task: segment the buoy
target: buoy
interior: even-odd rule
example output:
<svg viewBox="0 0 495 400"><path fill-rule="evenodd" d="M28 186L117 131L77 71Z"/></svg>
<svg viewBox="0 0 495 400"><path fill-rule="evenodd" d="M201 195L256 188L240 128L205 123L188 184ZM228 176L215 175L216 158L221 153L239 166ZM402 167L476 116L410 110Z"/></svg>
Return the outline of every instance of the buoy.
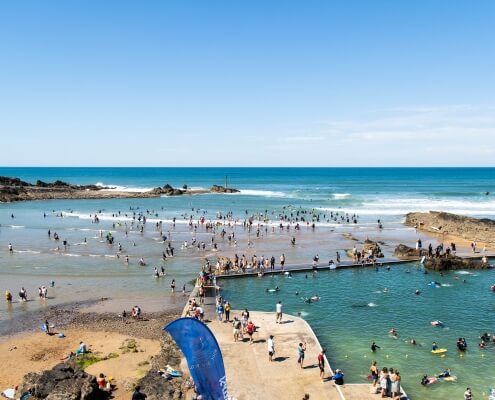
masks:
<svg viewBox="0 0 495 400"><path fill-rule="evenodd" d="M389 358L389 355L386 355L386 358Z"/></svg>

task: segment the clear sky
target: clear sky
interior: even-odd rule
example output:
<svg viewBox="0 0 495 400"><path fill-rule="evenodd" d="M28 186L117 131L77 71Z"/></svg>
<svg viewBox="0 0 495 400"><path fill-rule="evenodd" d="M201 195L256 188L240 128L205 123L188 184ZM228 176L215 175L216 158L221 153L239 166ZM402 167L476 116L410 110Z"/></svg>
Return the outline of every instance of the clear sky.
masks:
<svg viewBox="0 0 495 400"><path fill-rule="evenodd" d="M495 1L420 0L262 1L35 1L0 1L0 166L37 166L494 166L495 156Z"/></svg>

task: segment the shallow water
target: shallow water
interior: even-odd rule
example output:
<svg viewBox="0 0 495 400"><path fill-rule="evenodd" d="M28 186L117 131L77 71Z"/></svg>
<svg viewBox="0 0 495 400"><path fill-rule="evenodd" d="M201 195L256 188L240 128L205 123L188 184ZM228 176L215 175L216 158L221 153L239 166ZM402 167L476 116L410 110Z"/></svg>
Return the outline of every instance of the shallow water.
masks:
<svg viewBox="0 0 495 400"><path fill-rule="evenodd" d="M495 344L490 344L483 350L478 349L479 337L482 332L495 332L495 324L492 317L495 310L495 294L488 289L495 280L495 270L481 271L471 274L447 273L442 276L435 273L425 274L415 263L408 265L393 265L389 271L383 266L376 272L373 267L326 272L319 272L316 277L303 273L293 273L293 279L278 275L259 278L226 279L220 281L225 299L230 299L234 308L273 311L278 300L284 303L284 312L295 315L299 314L310 323L327 353L331 366L344 370L348 382L367 382L368 369L372 359L376 359L380 368L384 366L396 368L401 372L404 387L412 398L449 399L461 398L466 387L471 386L477 399L495 385L491 368L495 360ZM440 383L424 388L419 384L424 373L429 376L440 373L448 366L459 381ZM445 357L432 355L430 351L433 340L448 351ZM459 337L466 337L469 350L464 355L457 351L456 342ZM307 304L301 298L320 295L321 301ZM436 289L427 286L433 279L447 285ZM430 321L439 319L446 325L442 328L431 326ZM389 336L388 332L394 326L398 332L398 340ZM374 355L370 349L373 340L381 347ZM265 289L279 286L281 290L277 293L267 293ZM413 337L419 345L414 346L408 343ZM415 295L416 288L421 291L421 295Z"/></svg>

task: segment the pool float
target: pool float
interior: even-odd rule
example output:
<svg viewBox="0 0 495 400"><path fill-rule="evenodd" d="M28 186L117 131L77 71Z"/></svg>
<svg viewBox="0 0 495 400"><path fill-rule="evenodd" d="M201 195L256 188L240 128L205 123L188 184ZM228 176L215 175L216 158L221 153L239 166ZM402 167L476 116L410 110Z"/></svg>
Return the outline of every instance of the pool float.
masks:
<svg viewBox="0 0 495 400"><path fill-rule="evenodd" d="M438 378L442 381L449 382L453 382L457 381L457 376L455 376L451 375L451 376L444 377L442 378Z"/></svg>
<svg viewBox="0 0 495 400"><path fill-rule="evenodd" d="M440 349L432 350L431 349L431 353L434 354L443 354L447 352L448 350L444 348L438 348Z"/></svg>

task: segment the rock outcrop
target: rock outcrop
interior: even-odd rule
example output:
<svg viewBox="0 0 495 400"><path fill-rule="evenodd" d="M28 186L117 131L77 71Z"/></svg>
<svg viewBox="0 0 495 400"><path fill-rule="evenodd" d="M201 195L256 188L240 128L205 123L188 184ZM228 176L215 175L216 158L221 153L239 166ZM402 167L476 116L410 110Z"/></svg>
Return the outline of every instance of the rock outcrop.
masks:
<svg viewBox="0 0 495 400"><path fill-rule="evenodd" d="M240 190L214 185L210 190L204 189L190 189L187 185L183 185L182 189L174 188L170 185L166 184L162 187L158 187L149 191L137 192L133 192L108 190L112 188L93 185L75 185L58 180L54 182L49 183L39 180L34 185L16 178L4 177L0 177L0 202L7 202L37 200L66 199L94 199L117 198L146 198L164 196L173 196L212 193L236 193Z"/></svg>
<svg viewBox="0 0 495 400"><path fill-rule="evenodd" d="M40 373L27 373L17 391L17 396L20 396L30 390L32 394L32 399L61 400L102 400L110 398L108 393L99 389L94 376L88 374L76 366L60 363L50 370L44 371Z"/></svg>
<svg viewBox="0 0 495 400"><path fill-rule="evenodd" d="M151 361L151 368L145 376L138 382L142 392L147 395L147 400L157 400L172 399L176 400L185 398L186 391L189 389L188 381L181 377L168 379L158 373L159 370L164 368L166 365L170 365L178 369L181 361L180 356L174 341L168 334L161 338L161 351L158 355L153 357Z"/></svg>
<svg viewBox="0 0 495 400"><path fill-rule="evenodd" d="M407 214L405 224L409 226L414 226L419 230L441 235L446 234L459 237L466 240L482 242L495 245L495 221L491 219L480 219L453 214L444 212L432 211L427 213L417 212Z"/></svg>
<svg viewBox="0 0 495 400"><path fill-rule="evenodd" d="M459 270L470 269L487 269L492 267L487 263L483 262L479 259L455 257L456 256L444 257L439 257L427 258L424 263L425 268L437 271Z"/></svg>
<svg viewBox="0 0 495 400"><path fill-rule="evenodd" d="M364 242L360 251L357 247L357 252L360 252L363 258L368 257L370 251L371 249L371 252L375 258L381 258L385 257L378 243L371 240L367 238ZM353 258L355 257L353 249L350 249L346 250L348 257Z"/></svg>
<svg viewBox="0 0 495 400"><path fill-rule="evenodd" d="M399 244L395 249L394 251L394 255L401 260L412 260L421 258L422 256L426 256L428 255L428 251L424 249L416 249L403 244Z"/></svg>
<svg viewBox="0 0 495 400"><path fill-rule="evenodd" d="M210 192L217 193L236 193L241 192L237 189L231 188L217 185L213 185L210 189Z"/></svg>

